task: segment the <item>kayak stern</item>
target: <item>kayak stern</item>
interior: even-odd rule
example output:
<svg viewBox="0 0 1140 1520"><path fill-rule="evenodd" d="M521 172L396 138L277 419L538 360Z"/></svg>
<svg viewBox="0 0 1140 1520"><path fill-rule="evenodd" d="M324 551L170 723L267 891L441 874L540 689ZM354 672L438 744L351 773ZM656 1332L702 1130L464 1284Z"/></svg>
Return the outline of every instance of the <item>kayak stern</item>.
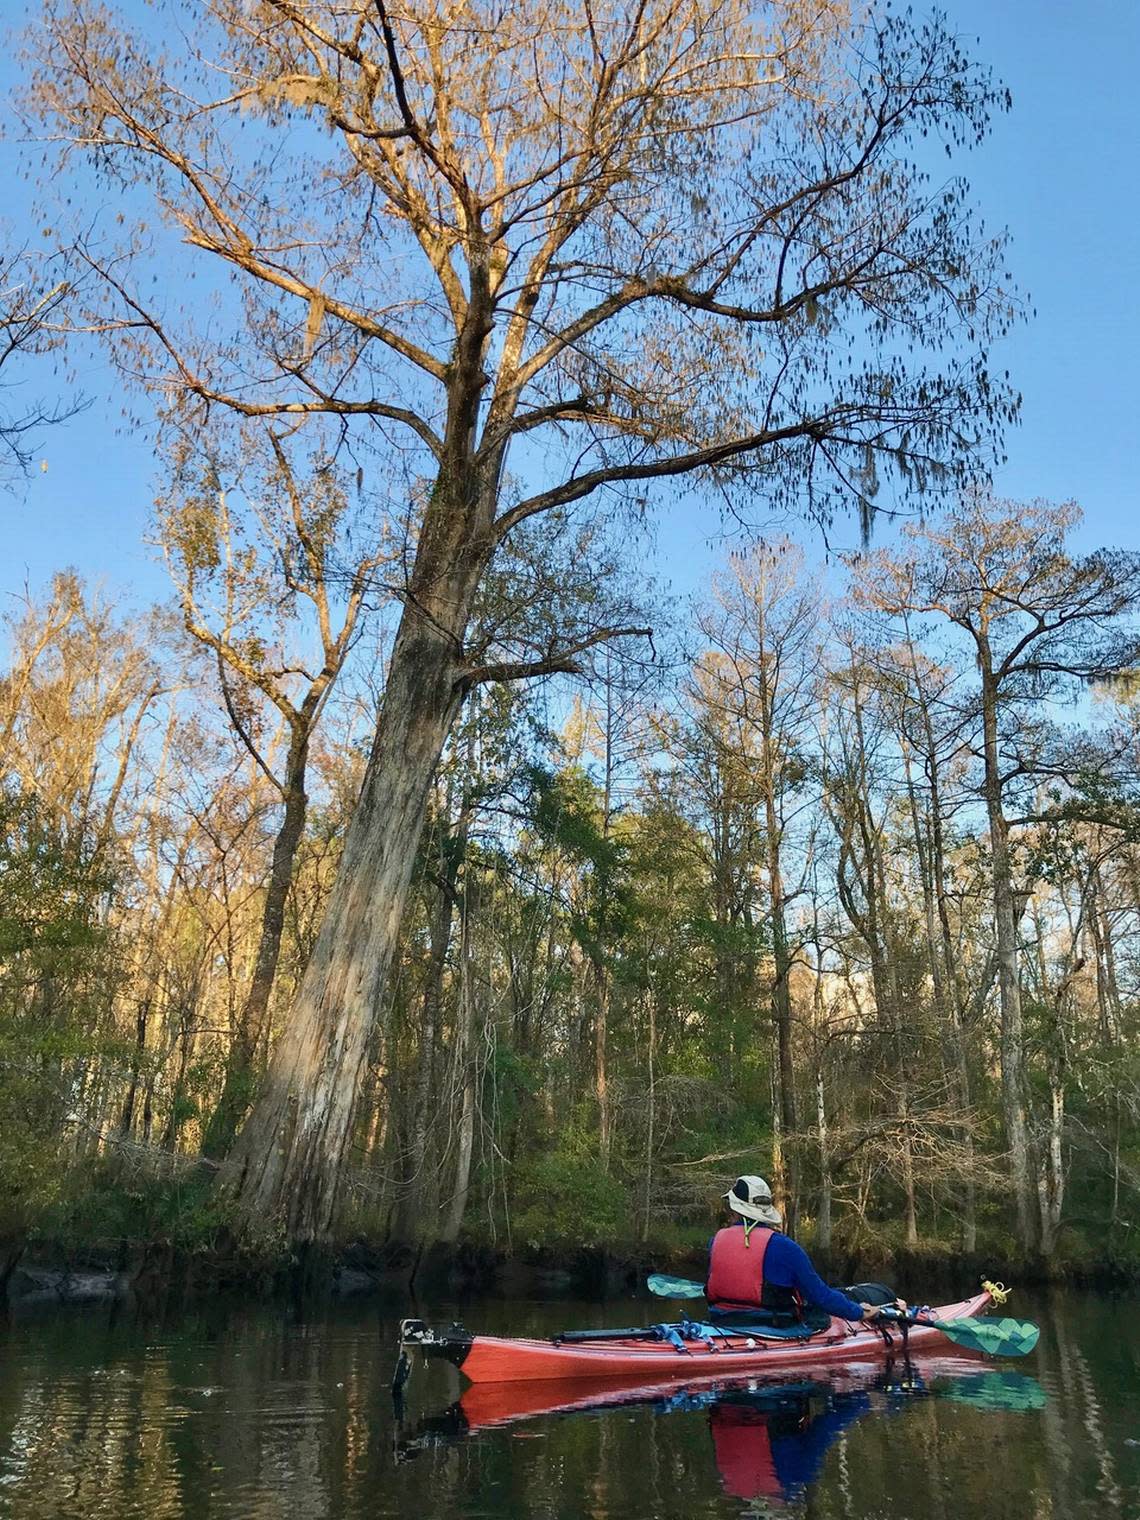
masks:
<svg viewBox="0 0 1140 1520"><path fill-rule="evenodd" d="M400 1322L399 1339L399 1355L392 1383L393 1391L399 1394L410 1374L411 1366L409 1353L416 1350L425 1358L435 1358L448 1361L457 1368L462 1368L471 1350L475 1337L460 1324L455 1323L446 1331L434 1331L422 1319L406 1318Z"/></svg>

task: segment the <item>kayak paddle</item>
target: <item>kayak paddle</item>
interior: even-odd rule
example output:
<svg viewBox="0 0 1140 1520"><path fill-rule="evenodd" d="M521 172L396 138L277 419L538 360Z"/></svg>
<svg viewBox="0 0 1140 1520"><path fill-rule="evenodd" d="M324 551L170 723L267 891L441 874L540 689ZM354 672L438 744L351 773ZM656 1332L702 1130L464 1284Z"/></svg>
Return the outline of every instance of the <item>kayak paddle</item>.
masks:
<svg viewBox="0 0 1140 1520"><path fill-rule="evenodd" d="M1033 1350L1039 1338L1039 1328L1031 1322L1007 1318L964 1318L944 1321L918 1317L914 1310L907 1317L910 1323L920 1323L937 1329L955 1344L996 1356L1021 1356ZM694 1281L662 1274L653 1274L647 1280L648 1289L657 1296L676 1299L704 1297L704 1285ZM901 1321L904 1315L887 1308L880 1318Z"/></svg>
<svg viewBox="0 0 1140 1520"><path fill-rule="evenodd" d="M1039 1328L1034 1323L1010 1318L979 1317L943 1320L921 1317L912 1312L906 1314L888 1307L882 1311L880 1318L896 1322L906 1319L911 1323L929 1326L936 1329L955 1344L993 1356L1019 1356L1027 1354L1033 1350L1039 1338Z"/></svg>
<svg viewBox="0 0 1140 1520"><path fill-rule="evenodd" d="M665 1298L683 1299L704 1297L705 1284L663 1274L651 1274L647 1280L647 1285L651 1293Z"/></svg>

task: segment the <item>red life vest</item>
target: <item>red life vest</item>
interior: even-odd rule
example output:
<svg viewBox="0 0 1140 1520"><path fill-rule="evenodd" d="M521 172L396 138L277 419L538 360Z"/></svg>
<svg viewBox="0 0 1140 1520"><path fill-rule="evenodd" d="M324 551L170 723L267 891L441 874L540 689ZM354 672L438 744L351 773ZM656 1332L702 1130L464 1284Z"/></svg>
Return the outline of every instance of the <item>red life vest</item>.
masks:
<svg viewBox="0 0 1140 1520"><path fill-rule="evenodd" d="M773 1230L759 1225L749 1230L737 1224L720 1229L712 1241L706 1290L706 1298L710 1305L721 1308L762 1308L764 1279L763 1262Z"/></svg>
<svg viewBox="0 0 1140 1520"><path fill-rule="evenodd" d="M720 1229L712 1240L706 1295L710 1307L721 1309L763 1309L796 1313L799 1301L792 1289L765 1283L764 1262L769 1243L775 1231L757 1224L749 1230L739 1224Z"/></svg>

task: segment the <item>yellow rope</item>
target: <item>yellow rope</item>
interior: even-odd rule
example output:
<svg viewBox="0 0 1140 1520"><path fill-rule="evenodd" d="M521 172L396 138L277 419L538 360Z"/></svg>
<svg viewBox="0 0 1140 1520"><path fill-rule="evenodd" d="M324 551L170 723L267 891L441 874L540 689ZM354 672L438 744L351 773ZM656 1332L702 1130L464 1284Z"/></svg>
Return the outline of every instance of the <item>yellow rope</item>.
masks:
<svg viewBox="0 0 1140 1520"><path fill-rule="evenodd" d="M1011 1290L1007 1289L1003 1283L983 1280L981 1285L984 1291L989 1294L994 1303L999 1306L1005 1304Z"/></svg>

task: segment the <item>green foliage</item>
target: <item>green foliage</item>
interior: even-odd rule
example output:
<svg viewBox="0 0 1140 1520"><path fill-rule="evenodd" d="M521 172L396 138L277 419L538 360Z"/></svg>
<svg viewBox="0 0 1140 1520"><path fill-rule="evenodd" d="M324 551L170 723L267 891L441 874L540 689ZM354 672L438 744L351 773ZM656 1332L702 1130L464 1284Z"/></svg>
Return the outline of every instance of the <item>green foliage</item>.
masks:
<svg viewBox="0 0 1140 1520"><path fill-rule="evenodd" d="M67 1167L59 1152L63 1125L67 1116L70 1087L68 1075L83 1053L83 1044L73 1032L38 1030L0 1015L0 1234L20 1233L58 1194Z"/></svg>
<svg viewBox="0 0 1140 1520"><path fill-rule="evenodd" d="M102 937L99 915L113 882L99 867L94 852L83 838L71 842L34 796L10 789L0 791L0 965L19 956L42 971L65 963L69 953L93 949Z"/></svg>
<svg viewBox="0 0 1140 1520"><path fill-rule="evenodd" d="M500 1128L505 1134L514 1131L526 1114L529 1105L542 1086L542 1075L536 1063L507 1045L497 1045L484 1082L483 1105L486 1110L495 1114Z"/></svg>
<svg viewBox="0 0 1140 1520"><path fill-rule="evenodd" d="M111 1159L71 1179L37 1220L37 1233L63 1245L166 1242L182 1250L205 1250L216 1246L227 1238L232 1221L226 1195L214 1186L214 1168L190 1165L179 1158L167 1157L167 1176L145 1168L135 1170L123 1160Z"/></svg>
<svg viewBox="0 0 1140 1520"><path fill-rule="evenodd" d="M512 1181L517 1201L513 1224L515 1238L534 1247L557 1244L594 1245L629 1238L633 1233L626 1192L621 1183L602 1168L598 1161L572 1142L519 1166Z"/></svg>
<svg viewBox="0 0 1140 1520"><path fill-rule="evenodd" d="M630 844L622 832L604 827L598 789L584 771L571 767L557 773L532 765L525 774L532 790L532 820L539 837L562 852L581 869L582 892L571 913L572 933L590 957L604 960L614 940L631 927L637 911L630 876Z"/></svg>
<svg viewBox="0 0 1140 1520"><path fill-rule="evenodd" d="M68 1164L62 1140L78 1138L67 1130L85 1066L112 1043L95 1037L109 937L102 923L112 883L84 838L70 840L35 797L9 790L0 793L0 1232L22 1231L58 1195Z"/></svg>
<svg viewBox="0 0 1140 1520"><path fill-rule="evenodd" d="M165 527L166 537L172 551L178 555L191 579L200 574L211 574L217 570L221 562L217 517L214 503L202 496L184 501L177 510L169 513Z"/></svg>

